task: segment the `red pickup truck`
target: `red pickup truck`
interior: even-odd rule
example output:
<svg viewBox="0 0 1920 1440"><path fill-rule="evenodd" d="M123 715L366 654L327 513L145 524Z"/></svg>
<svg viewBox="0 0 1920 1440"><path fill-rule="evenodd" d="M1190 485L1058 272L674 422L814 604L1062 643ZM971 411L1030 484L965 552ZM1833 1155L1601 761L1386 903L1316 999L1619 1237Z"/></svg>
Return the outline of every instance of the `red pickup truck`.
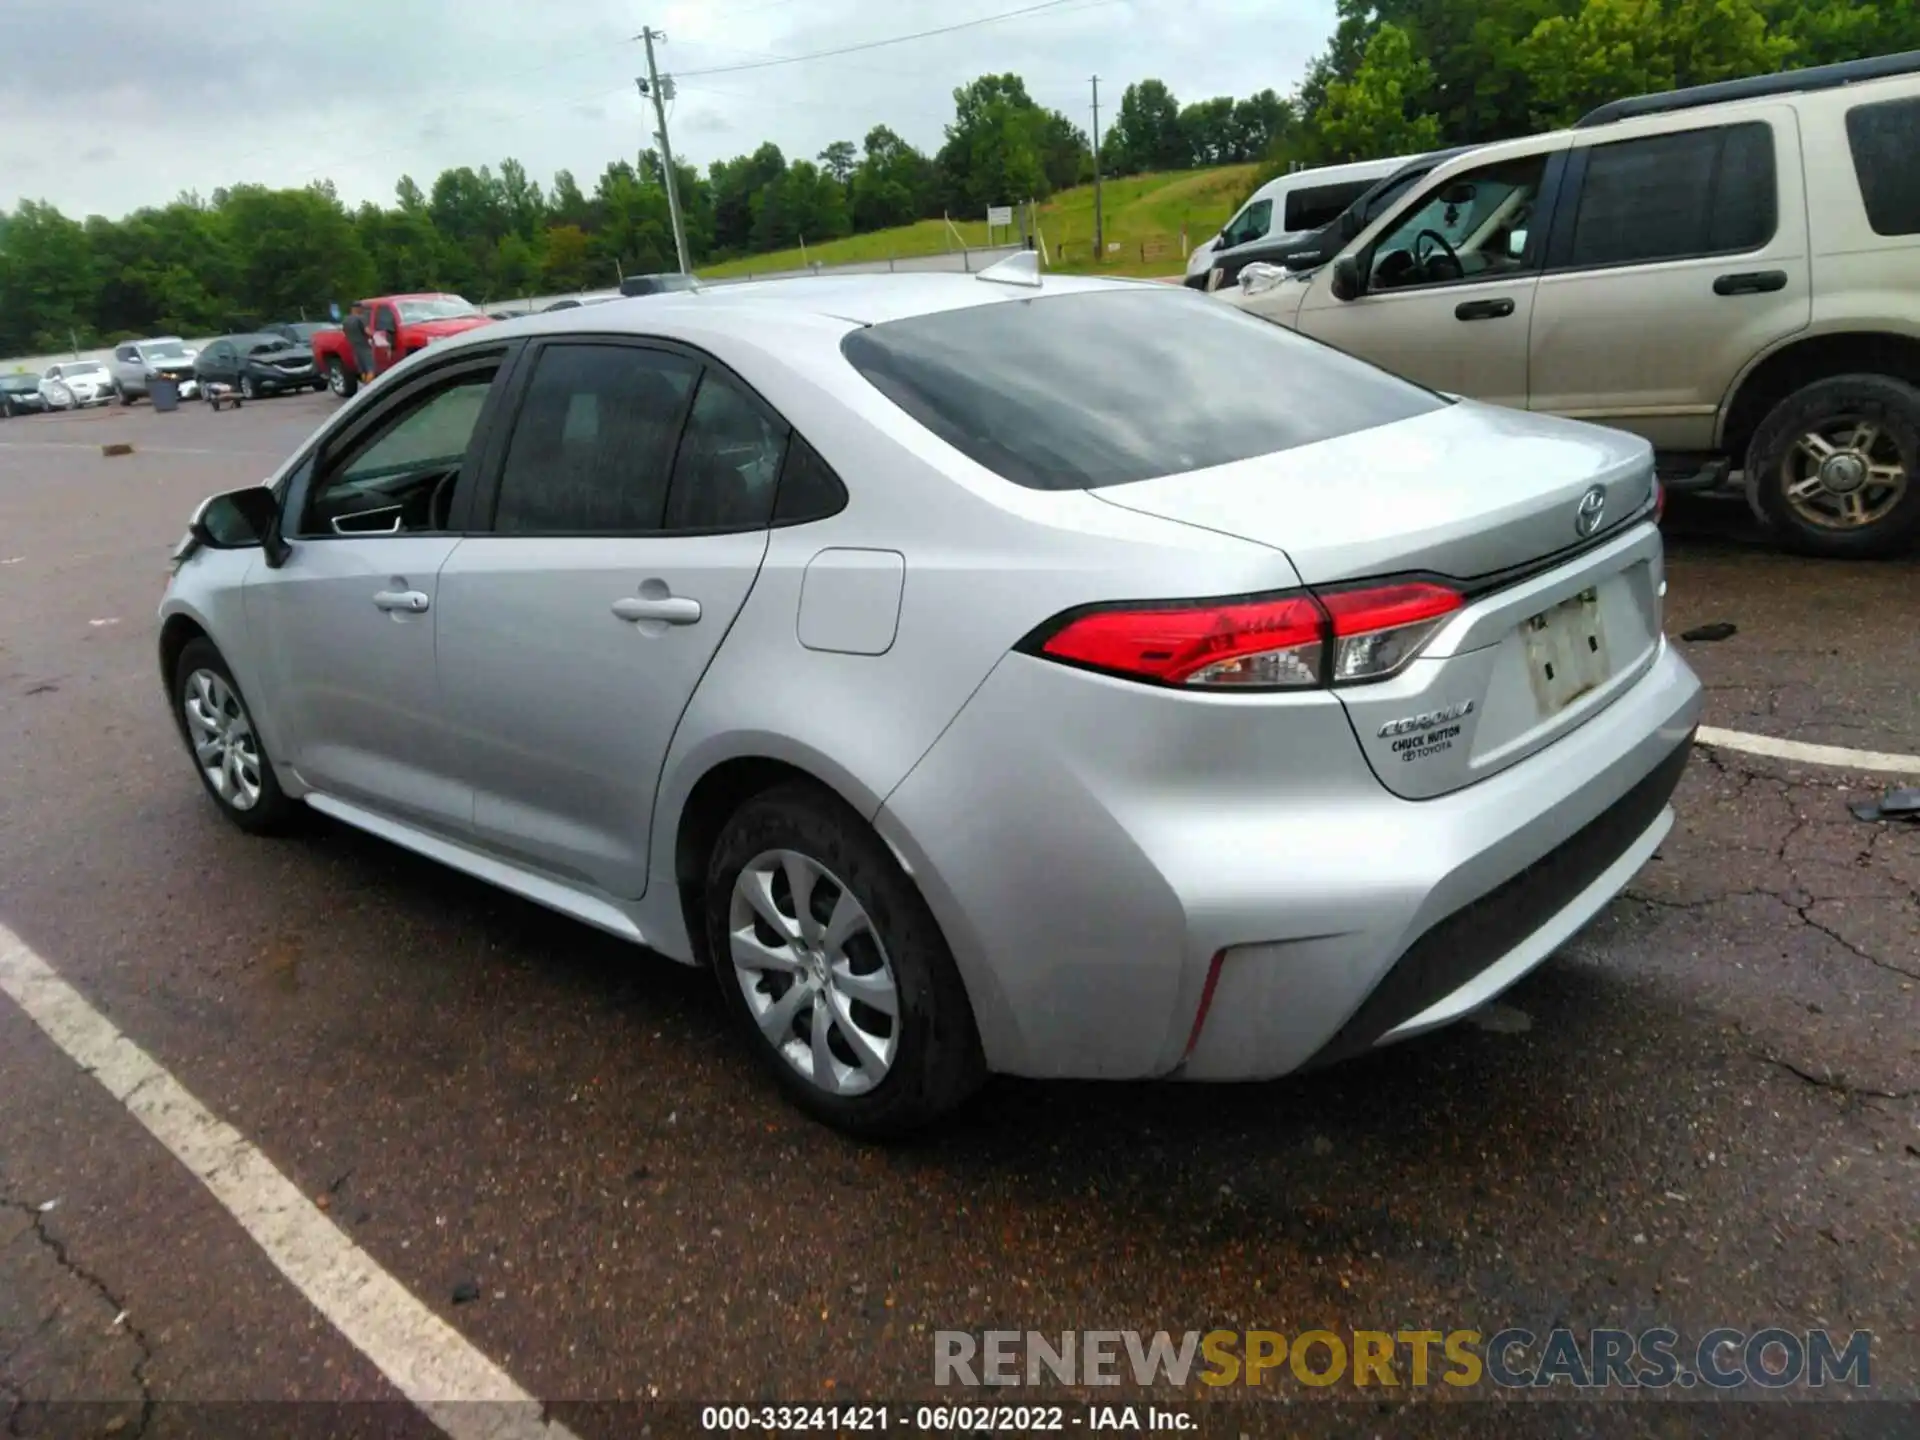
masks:
<svg viewBox="0 0 1920 1440"><path fill-rule="evenodd" d="M459 295L431 293L375 297L361 302L365 308L373 350L375 375L381 374L407 356L442 338L494 322ZM360 388L359 370L342 328L330 328L315 333L311 342L317 371L337 396L348 398Z"/></svg>

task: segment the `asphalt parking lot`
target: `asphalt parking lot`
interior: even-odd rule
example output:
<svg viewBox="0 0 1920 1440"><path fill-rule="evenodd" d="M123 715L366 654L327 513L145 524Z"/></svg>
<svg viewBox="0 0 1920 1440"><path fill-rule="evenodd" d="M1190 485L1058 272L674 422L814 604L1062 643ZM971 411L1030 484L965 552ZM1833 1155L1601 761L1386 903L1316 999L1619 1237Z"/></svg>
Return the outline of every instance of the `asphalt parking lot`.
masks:
<svg viewBox="0 0 1920 1440"><path fill-rule="evenodd" d="M1915 1434L1920 1414L1920 824L1861 823L1846 806L1899 778L1702 747L1682 784L1676 830L1625 898L1483 1018L1311 1078L1233 1088L994 1083L960 1121L903 1149L854 1146L788 1110L730 1035L709 980L342 828L262 843L222 822L194 782L156 679L153 621L167 554L199 497L262 478L336 403L303 395L224 413L107 410L0 426L0 923L274 1166L405 1290L581 1437L639 1433L644 1413L606 1403L912 1401L931 1397L935 1330L1637 1327L1873 1330L1873 1389L1865 1404L1652 1403L1607 1412L1605 1433ZM434 1434L385 1375L187 1169L16 1005L0 995L0 1407L12 1434L204 1434L215 1402L385 1401L358 1411L260 1410L281 1433L316 1415L324 1433ZM1736 635L1684 647L1708 686L1710 726L1855 749L1920 755L1920 559L1855 566L1791 559L1770 549L1739 504L1676 502L1670 514L1670 631L1731 621ZM1234 1413L1231 1433L1475 1434L1496 1419L1478 1404L1404 1407L1298 1388ZM1596 1434L1600 1412L1553 1403L1503 1409L1502 1433ZM1198 1384L1167 1399L1220 1404Z"/></svg>

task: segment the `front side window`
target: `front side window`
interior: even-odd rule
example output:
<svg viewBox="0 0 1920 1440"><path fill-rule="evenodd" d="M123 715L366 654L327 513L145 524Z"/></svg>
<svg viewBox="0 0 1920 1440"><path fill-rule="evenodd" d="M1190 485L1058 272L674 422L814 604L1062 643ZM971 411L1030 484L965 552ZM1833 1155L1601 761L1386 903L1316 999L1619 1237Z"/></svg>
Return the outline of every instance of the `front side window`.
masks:
<svg viewBox="0 0 1920 1440"><path fill-rule="evenodd" d="M702 379L678 449L664 522L668 530L744 529L767 526L771 517L787 434L727 378L709 368Z"/></svg>
<svg viewBox="0 0 1920 1440"><path fill-rule="evenodd" d="M1388 290L1425 285L1496 280L1529 269L1526 256L1533 212L1544 177L1548 156L1543 154L1504 161L1445 180L1421 197L1374 247L1368 289Z"/></svg>
<svg viewBox="0 0 1920 1440"><path fill-rule="evenodd" d="M331 457L308 495L299 533L305 535L363 535L430 533L448 528L454 487L474 436L497 366L490 365L428 383L337 459Z"/></svg>
<svg viewBox="0 0 1920 1440"><path fill-rule="evenodd" d="M663 525L676 446L700 366L683 355L631 346L582 343L549 345L541 351L518 415L500 478L493 531L503 535L590 535L654 533Z"/></svg>
<svg viewBox="0 0 1920 1440"><path fill-rule="evenodd" d="M1673 133L1596 146L1590 151L1576 214L1569 263L1576 268L1638 263L1749 250L1764 245L1775 229L1777 191L1772 130L1763 121Z"/></svg>
<svg viewBox="0 0 1920 1440"><path fill-rule="evenodd" d="M967 457L1011 483L1043 491L1096 488L1209 468L1307 445L1435 411L1448 402L1346 354L1183 287L1142 286L985 303L868 326L845 337L841 352L858 372L917 422Z"/></svg>
<svg viewBox="0 0 1920 1440"><path fill-rule="evenodd" d="M1272 199L1262 199L1251 203L1222 231L1221 244L1225 247L1235 246L1264 237L1270 226L1273 207Z"/></svg>
<svg viewBox="0 0 1920 1440"><path fill-rule="evenodd" d="M1853 163L1870 224L1877 234L1891 236L1920 234L1920 97L1857 106L1847 113L1846 122Z"/></svg>

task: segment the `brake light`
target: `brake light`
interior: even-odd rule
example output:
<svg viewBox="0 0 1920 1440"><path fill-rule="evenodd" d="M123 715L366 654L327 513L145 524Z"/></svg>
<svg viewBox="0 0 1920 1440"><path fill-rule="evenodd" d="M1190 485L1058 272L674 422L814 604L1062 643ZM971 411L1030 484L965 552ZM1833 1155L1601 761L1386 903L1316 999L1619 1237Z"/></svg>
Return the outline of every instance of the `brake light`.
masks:
<svg viewBox="0 0 1920 1440"><path fill-rule="evenodd" d="M1331 679L1335 684L1384 679L1399 671L1419 652L1448 616L1461 608L1464 602L1457 592L1432 582L1410 582L1328 593L1321 598L1331 617L1334 636Z"/></svg>
<svg viewBox="0 0 1920 1440"><path fill-rule="evenodd" d="M1223 601L1104 607L1069 616L1043 635L1036 650L1048 658L1168 685L1215 689L1305 688L1384 679L1402 669L1464 600L1448 587L1422 580L1337 591L1318 597L1301 592Z"/></svg>
<svg viewBox="0 0 1920 1440"><path fill-rule="evenodd" d="M1657 526L1663 521L1666 492L1664 485L1656 479L1653 483L1654 511L1654 518Z"/></svg>

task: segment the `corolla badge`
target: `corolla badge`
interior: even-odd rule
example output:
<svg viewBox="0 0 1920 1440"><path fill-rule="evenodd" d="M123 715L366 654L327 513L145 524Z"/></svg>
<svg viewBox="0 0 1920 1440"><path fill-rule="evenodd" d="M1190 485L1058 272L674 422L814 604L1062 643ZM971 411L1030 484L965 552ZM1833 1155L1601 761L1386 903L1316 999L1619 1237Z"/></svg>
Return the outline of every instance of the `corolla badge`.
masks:
<svg viewBox="0 0 1920 1440"><path fill-rule="evenodd" d="M1587 490L1580 500L1576 510L1575 527L1577 535L1583 538L1592 535L1599 526L1605 509L1606 493L1604 486L1595 485Z"/></svg>

